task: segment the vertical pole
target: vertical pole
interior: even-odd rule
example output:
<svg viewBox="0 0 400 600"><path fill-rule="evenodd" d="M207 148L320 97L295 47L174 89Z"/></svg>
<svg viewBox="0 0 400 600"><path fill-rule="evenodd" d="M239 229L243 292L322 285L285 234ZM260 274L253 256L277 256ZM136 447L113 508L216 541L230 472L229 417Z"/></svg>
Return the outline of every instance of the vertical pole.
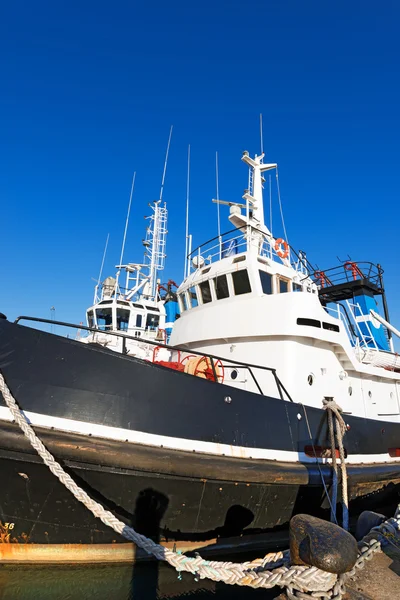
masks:
<svg viewBox="0 0 400 600"><path fill-rule="evenodd" d="M219 191L219 179L218 158L218 152L216 152L216 189L217 211L217 226L218 230L219 248L219 258L221 261L222 255L221 238L220 217Z"/></svg>
<svg viewBox="0 0 400 600"><path fill-rule="evenodd" d="M378 270L378 274L380 285L382 292L382 297L385 319L387 321L390 323L389 317L389 313L384 286L383 277L383 270L380 264L377 265ZM394 352L394 347L393 343L392 332L388 329L387 329L389 341L389 345L391 352Z"/></svg>
<svg viewBox="0 0 400 600"><path fill-rule="evenodd" d="M190 182L190 143L188 146L188 154L187 173L187 177L186 210L186 220L185 243L185 253L184 274L184 280L189 274L188 262L189 246L189 204Z"/></svg>

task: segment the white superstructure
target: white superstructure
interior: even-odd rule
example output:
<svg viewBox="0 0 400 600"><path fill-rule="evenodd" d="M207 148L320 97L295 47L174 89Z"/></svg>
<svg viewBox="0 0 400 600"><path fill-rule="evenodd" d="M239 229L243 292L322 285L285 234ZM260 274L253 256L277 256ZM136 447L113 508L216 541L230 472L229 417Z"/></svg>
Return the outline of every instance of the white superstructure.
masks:
<svg viewBox="0 0 400 600"><path fill-rule="evenodd" d="M167 343L165 298L161 298L159 274L164 268L167 226L167 211L166 204L156 200L151 206L152 212L143 245L145 250L143 263L130 263L117 265L116 277L107 277L101 285L96 285L93 304L87 311L87 325L97 330L81 340L86 343L97 343L116 351L122 352L148 360L153 360L154 347L145 341L158 341L163 344ZM169 352L161 349L158 353L158 358L168 359ZM119 335L110 335L111 331Z"/></svg>
<svg viewBox="0 0 400 600"><path fill-rule="evenodd" d="M230 221L235 229L210 241L194 250L189 257L188 275L178 290L181 318L175 323L170 344L206 354L224 357L224 384L276 397L277 389L274 373L255 368L238 367L228 361L233 361L273 368L294 401L321 408L323 397L334 397L346 413L375 419L400 422L400 361L392 349L389 330L368 308L370 299L376 307L374 295L383 294L382 269L373 265L365 266L349 261L330 272L315 271L302 253L296 254L283 239L275 238L264 222L263 207L263 173L276 168L276 164L263 164L263 155L251 158L246 151L241 159L250 167L249 188L244 194L242 203L230 203Z"/></svg>

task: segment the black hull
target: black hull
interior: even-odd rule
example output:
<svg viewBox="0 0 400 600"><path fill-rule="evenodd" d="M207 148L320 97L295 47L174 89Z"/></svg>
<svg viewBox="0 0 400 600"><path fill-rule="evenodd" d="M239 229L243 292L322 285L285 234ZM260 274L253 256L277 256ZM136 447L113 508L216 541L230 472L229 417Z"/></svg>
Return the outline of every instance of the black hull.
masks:
<svg viewBox="0 0 400 600"><path fill-rule="evenodd" d="M97 348L0 320L0 369L21 408L32 413L165 437L275 451L302 453L310 440L304 419L297 418L304 412L301 405L237 390ZM137 530L155 538L198 542L285 527L294 513L307 512L324 516L328 510L319 470L314 463L238 458L152 446L47 428L34 427L46 446L89 494ZM3 539L41 544L103 544L124 541L81 506L45 466L15 425L2 419L0 423L0 469L3 484L0 489L0 517ZM381 464L349 466L350 509L353 516L366 508L391 511L400 498L400 464L382 462ZM400 443L400 425L346 416L350 429L344 442L349 455L380 455ZM306 408L314 444L327 445L326 416L323 410ZM330 483L330 467L321 466L326 482ZM223 400L227 394L233 399L229 404Z"/></svg>

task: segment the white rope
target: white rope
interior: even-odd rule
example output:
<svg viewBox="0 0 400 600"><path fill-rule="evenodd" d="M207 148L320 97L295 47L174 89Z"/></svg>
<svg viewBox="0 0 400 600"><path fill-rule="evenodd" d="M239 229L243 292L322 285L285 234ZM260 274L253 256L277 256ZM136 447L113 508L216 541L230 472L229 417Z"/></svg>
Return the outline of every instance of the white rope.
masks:
<svg viewBox="0 0 400 600"><path fill-rule="evenodd" d="M325 398L323 401L323 408L328 412L328 427L329 431L331 448L332 470L333 483L332 490L331 515L331 521L336 522L336 514L338 475L336 453L336 448L335 437L337 441L339 452L341 473L342 495L342 526L347 532L349 528L348 495L347 472L343 442L343 438L347 430L347 427L341 414L342 410L340 406L335 402L333 398ZM333 423L333 417L335 417L335 427Z"/></svg>
<svg viewBox="0 0 400 600"><path fill-rule="evenodd" d="M271 588L275 586L286 587L288 598L327 598L333 600L341 600L344 590L344 581L355 572L357 568L361 568L373 553L380 549L380 541L372 540L363 548L355 566L350 572L339 576L321 570L312 566L289 566L289 551L268 554L263 558L250 562L238 563L204 560L199 555L193 558L169 550L140 534L116 518L111 512L106 510L75 483L45 447L28 422L24 414L19 408L0 372L0 391L14 419L44 462L65 487L98 518L105 524L121 535L160 560L166 561L178 571L187 571L202 579L206 578L215 581L221 581L231 585L249 586L255 588ZM382 537L385 531L398 531L400 522L400 504L395 517L374 530ZM304 595L307 591L312 593L311 597Z"/></svg>

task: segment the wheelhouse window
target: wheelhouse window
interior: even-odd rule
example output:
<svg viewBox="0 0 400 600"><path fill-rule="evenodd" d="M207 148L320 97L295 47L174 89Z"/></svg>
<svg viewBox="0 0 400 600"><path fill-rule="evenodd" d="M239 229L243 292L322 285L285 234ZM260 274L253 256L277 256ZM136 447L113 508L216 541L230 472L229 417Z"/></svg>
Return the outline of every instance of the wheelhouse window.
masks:
<svg viewBox="0 0 400 600"><path fill-rule="evenodd" d="M279 293L285 293L289 291L289 280L282 278L278 278L278 283Z"/></svg>
<svg viewBox="0 0 400 600"><path fill-rule="evenodd" d="M212 301L210 286L208 279L207 281L204 281L198 285L200 289L203 305Z"/></svg>
<svg viewBox="0 0 400 600"><path fill-rule="evenodd" d="M262 287L262 290L264 294L271 294L273 293L272 286L272 276L271 274L261 270L259 270L261 283Z"/></svg>
<svg viewBox="0 0 400 600"><path fill-rule="evenodd" d="M251 287L247 270L243 269L233 272L232 275L233 282L235 295L240 295L252 292L251 291Z"/></svg>
<svg viewBox="0 0 400 600"><path fill-rule="evenodd" d="M181 313L187 310L187 303L185 295L185 293L182 293L178 295L178 300Z"/></svg>
<svg viewBox="0 0 400 600"><path fill-rule="evenodd" d="M158 328L160 316L155 314L149 313L147 314L146 323L146 329L152 330L156 330Z"/></svg>
<svg viewBox="0 0 400 600"><path fill-rule="evenodd" d="M182 302L183 306L183 310L187 310L188 309L188 305L186 293L184 291L181 295Z"/></svg>
<svg viewBox="0 0 400 600"><path fill-rule="evenodd" d="M136 326L137 328L141 328L142 326L142 316L141 314L137 314L136 317Z"/></svg>
<svg viewBox="0 0 400 600"><path fill-rule="evenodd" d="M229 297L229 291L228 286L227 277L225 274L218 276L214 279L215 290L217 299L223 299Z"/></svg>
<svg viewBox="0 0 400 600"><path fill-rule="evenodd" d="M94 315L93 311L88 311L87 315L88 325L88 326L93 328L95 327L94 320Z"/></svg>
<svg viewBox="0 0 400 600"><path fill-rule="evenodd" d="M112 308L97 308L96 311L97 325L98 329L104 331L112 329Z"/></svg>
<svg viewBox="0 0 400 600"><path fill-rule="evenodd" d="M117 308L117 330L125 331L129 331L128 330L130 311L126 309Z"/></svg>
<svg viewBox="0 0 400 600"><path fill-rule="evenodd" d="M302 290L302 285L297 283L294 283L294 281L292 285L293 291L294 292L301 292Z"/></svg>
<svg viewBox="0 0 400 600"><path fill-rule="evenodd" d="M193 308L198 306L198 302L196 288L197 287L193 286L189 288L189 296L191 307Z"/></svg>

